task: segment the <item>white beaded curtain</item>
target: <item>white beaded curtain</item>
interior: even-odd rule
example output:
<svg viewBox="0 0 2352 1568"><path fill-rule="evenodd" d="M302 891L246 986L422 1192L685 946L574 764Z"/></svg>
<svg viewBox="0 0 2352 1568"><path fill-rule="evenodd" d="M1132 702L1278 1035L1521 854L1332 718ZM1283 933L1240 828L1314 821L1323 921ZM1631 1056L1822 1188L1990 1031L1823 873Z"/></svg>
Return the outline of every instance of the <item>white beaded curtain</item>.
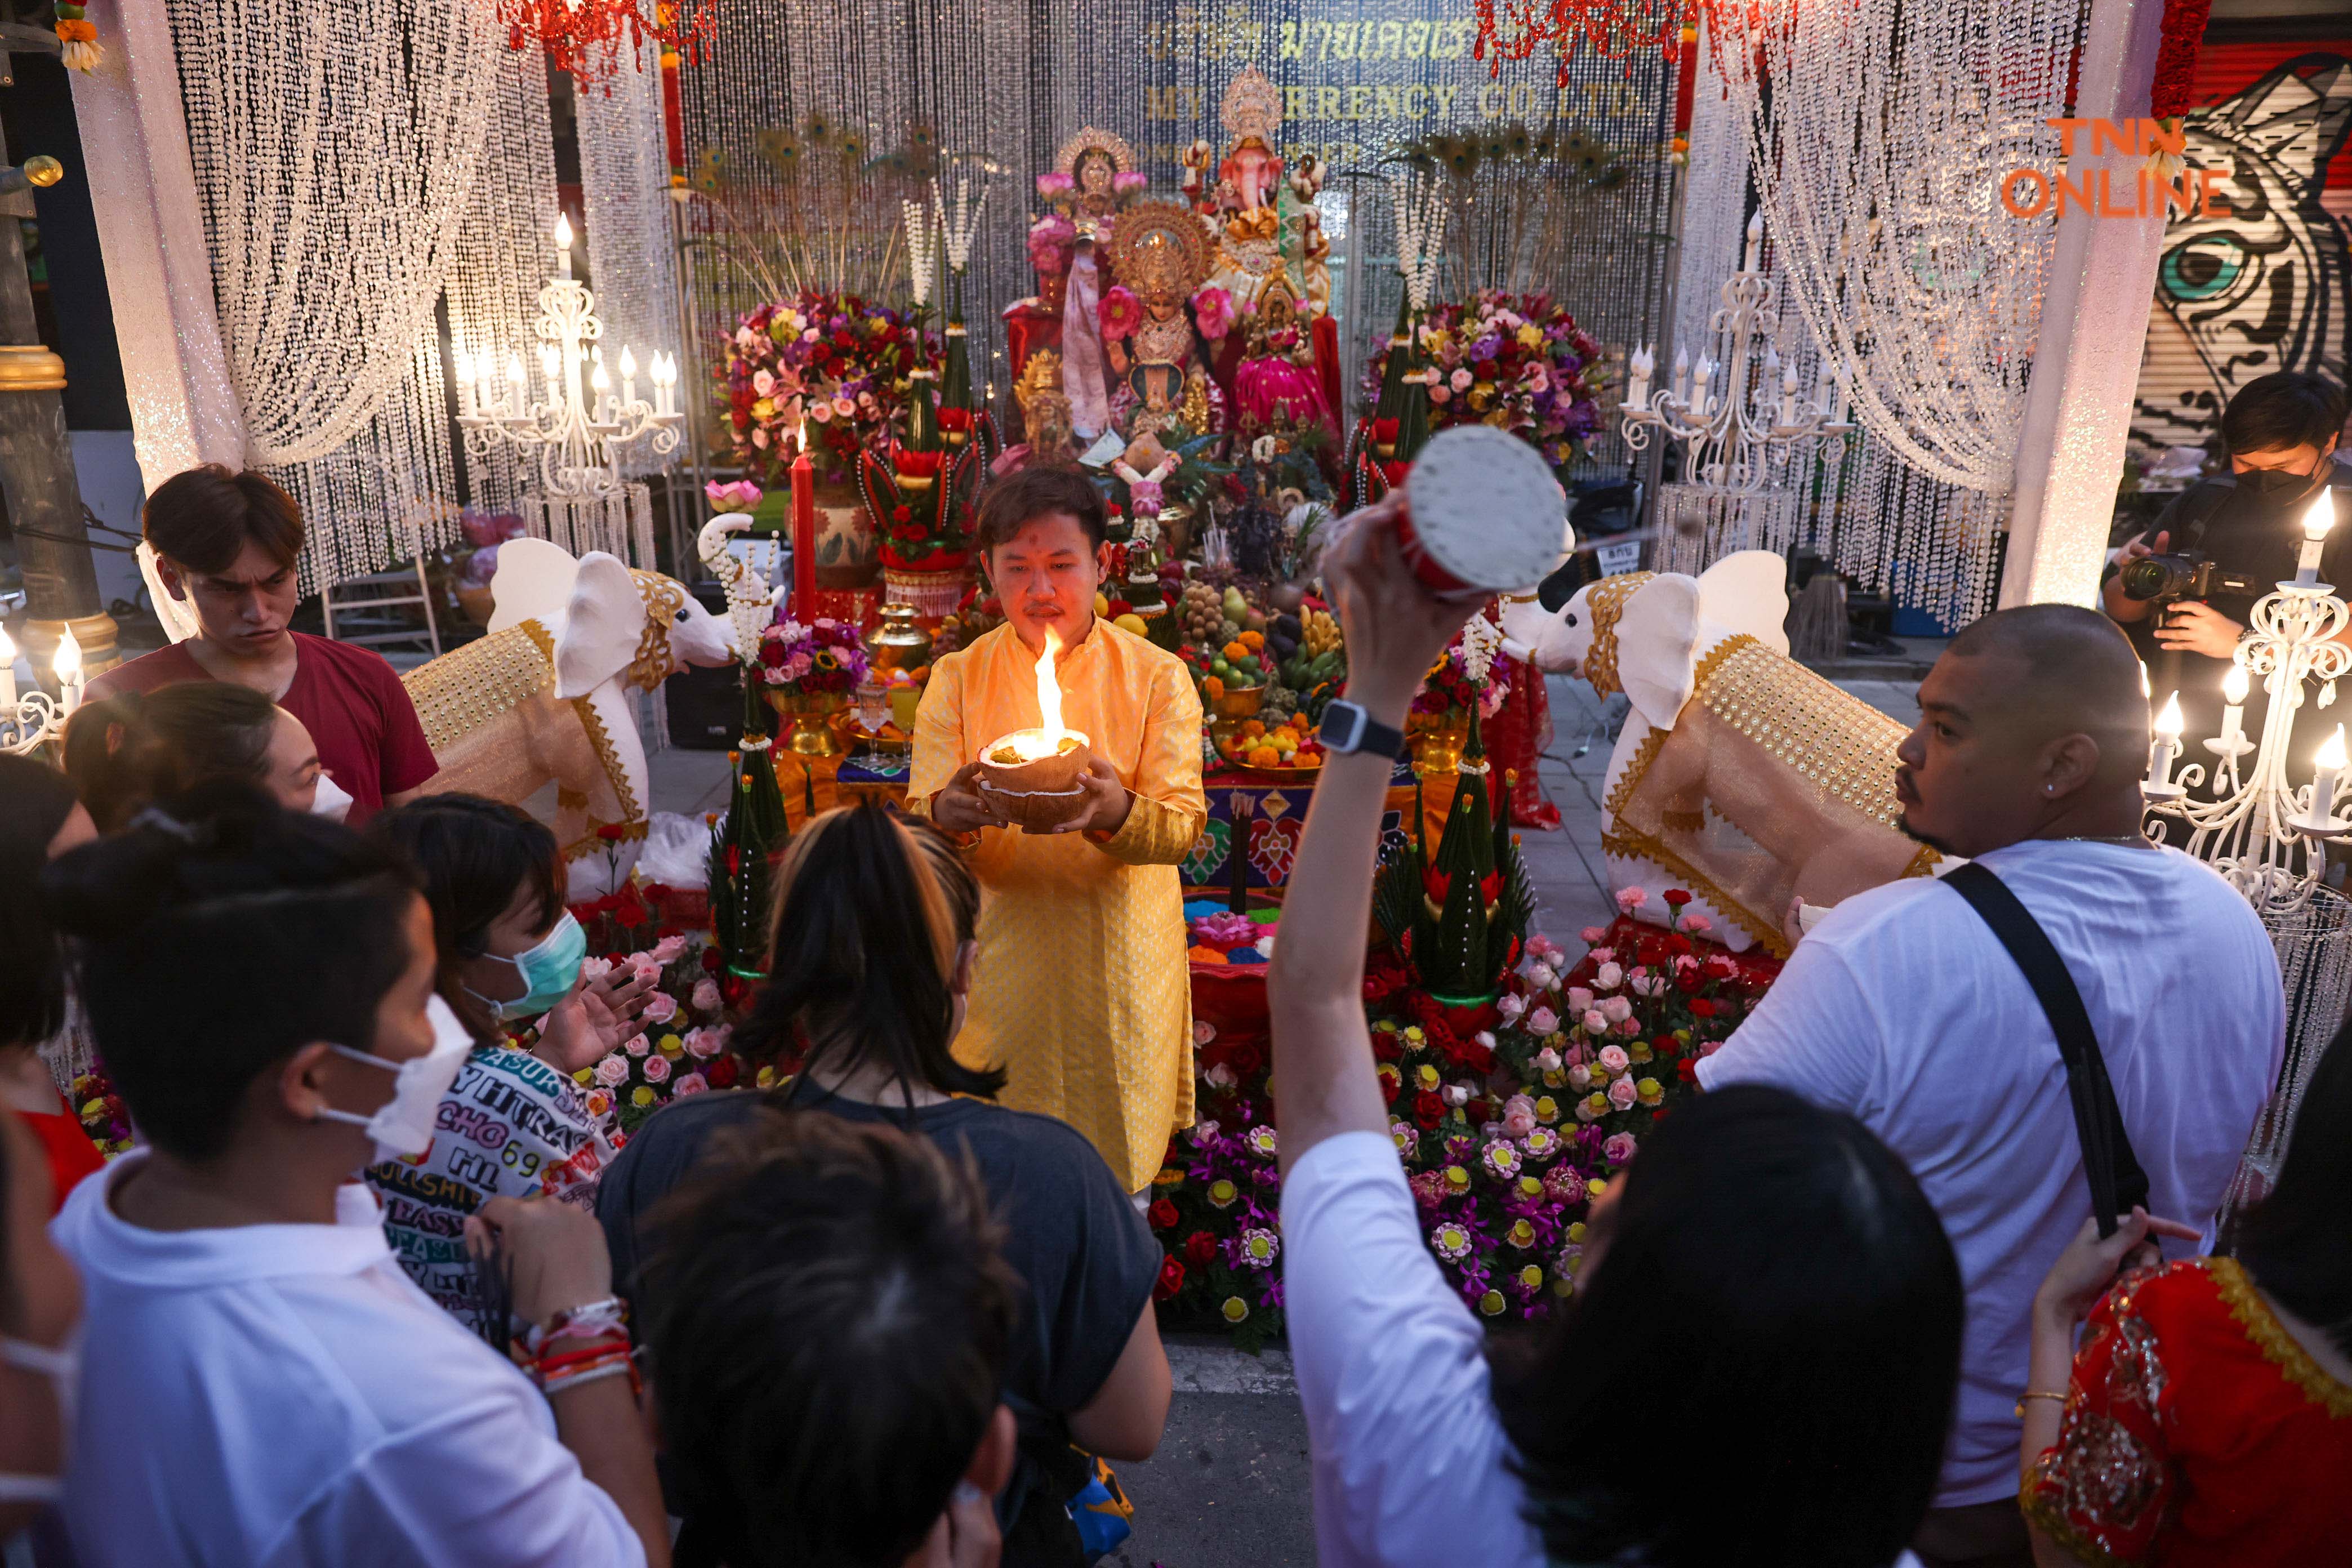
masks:
<svg viewBox="0 0 2352 1568"><path fill-rule="evenodd" d="M1836 521L1836 559L1956 626L1988 605L1999 523L2006 512L2054 228L2053 218L2017 219L2001 207L1993 172L2059 165L2059 135L2046 121L2068 111L2071 67L2087 8L2084 0L1956 0L1928 7L1889 0L1832 0L1750 15L1757 25L1715 40L1715 57L1747 126L1751 167L1785 300L1835 363L1851 367L1851 409L1864 433Z"/></svg>
<svg viewBox="0 0 2352 1568"><path fill-rule="evenodd" d="M632 62L625 50L602 80L575 86L573 100L581 167L589 279L604 331L607 357L616 363L619 346L633 349L642 388L654 354L679 353L669 173L664 130L659 45L649 38ZM650 442L635 442L621 449L620 469L630 477L663 471L676 460L652 452Z"/></svg>
<svg viewBox="0 0 2352 1568"><path fill-rule="evenodd" d="M391 520L414 519L429 544L455 530L438 499L455 491L435 314L481 161L488 118L482 111L504 46L487 0L167 0L232 385L245 415L248 462L269 470L302 503L311 529L300 572L305 591L379 568L392 557Z"/></svg>
<svg viewBox="0 0 2352 1568"><path fill-rule="evenodd" d="M558 199L545 58L541 48L508 49L500 43L488 109L488 128L479 176L457 235L457 261L447 281L448 326L453 350L471 354L483 383L503 386L509 356L519 355L530 374L538 373L538 343L532 330L538 291L554 268L552 232ZM469 502L478 510L512 512L532 480L532 466L511 444L478 437L468 441L463 455Z"/></svg>

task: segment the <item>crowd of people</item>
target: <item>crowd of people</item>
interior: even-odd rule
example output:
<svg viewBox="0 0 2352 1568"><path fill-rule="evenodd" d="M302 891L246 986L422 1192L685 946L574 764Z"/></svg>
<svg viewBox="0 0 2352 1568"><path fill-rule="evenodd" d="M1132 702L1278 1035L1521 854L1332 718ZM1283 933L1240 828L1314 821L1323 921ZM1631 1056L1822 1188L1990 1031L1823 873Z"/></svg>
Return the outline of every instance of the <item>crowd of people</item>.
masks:
<svg viewBox="0 0 2352 1568"><path fill-rule="evenodd" d="M287 630L299 520L254 477L204 470L157 490L148 534L204 626L177 674L130 665L72 722L63 769L0 756L0 1531L39 1564L1084 1564L1104 1547L1085 1497L1118 1500L1109 1466L1155 1452L1172 1389L1151 1297L1161 1257L1126 1168L1060 1119L1001 1104L1006 1077L962 1036L990 957L967 801L843 807L807 824L774 867L768 961L730 1043L775 1085L680 1098L617 1147L572 1077L636 1033L650 984L628 965L592 973L552 836L511 805L430 795L371 658ZM1928 676L1896 781L1907 831L1975 868L1973 882L1900 881L1839 904L1591 1211L1572 1298L1540 1330L1490 1334L1441 1276L1392 1142L1363 1010L1363 966L1389 758L1335 746L1315 788L1269 980L1287 1333L1310 1441L1315 1536L1326 1563L1990 1568L2039 1563L2306 1563L2340 1557L2352 1510L2352 1049L2334 1048L2309 1082L2275 1185L2218 1235L2224 1199L2279 1072L2285 1024L2277 961L2252 909L2207 867L2138 835L2148 710L2130 643L2094 610L2035 605L1975 622ZM1321 568L1349 641L1348 700L1392 729L1469 609L1430 595L1403 561L1401 492L1346 521ZM136 1124L139 1146L101 1165L42 1054L68 1037L94 1047ZM1037 550L1097 537L1077 517L1003 530ZM1069 847L1140 832L1113 810Z"/></svg>

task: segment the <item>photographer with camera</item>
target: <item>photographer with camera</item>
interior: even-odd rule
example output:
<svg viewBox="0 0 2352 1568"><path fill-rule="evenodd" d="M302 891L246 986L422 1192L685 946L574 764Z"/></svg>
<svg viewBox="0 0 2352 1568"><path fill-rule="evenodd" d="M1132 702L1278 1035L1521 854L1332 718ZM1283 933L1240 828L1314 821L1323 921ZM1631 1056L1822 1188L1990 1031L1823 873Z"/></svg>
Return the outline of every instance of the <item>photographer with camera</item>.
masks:
<svg viewBox="0 0 2352 1568"><path fill-rule="evenodd" d="M2192 740L2219 732L2222 700L2221 683L2255 602L2295 573L2305 515L2322 489L2333 486L2338 522L2352 521L2352 474L2335 458L2347 411L2344 389L2318 375L2283 371L2249 382L2227 405L2220 426L2231 472L2200 481L2175 499L2146 533L2126 544L2102 578L2102 608L2123 628L2148 669L2156 701L2178 689ZM2327 541L2319 575L2343 592L2352 592L2352 528L2337 526ZM2246 710L2249 737L2259 737L2260 702ZM2325 732L2314 726L2297 751L2315 751Z"/></svg>

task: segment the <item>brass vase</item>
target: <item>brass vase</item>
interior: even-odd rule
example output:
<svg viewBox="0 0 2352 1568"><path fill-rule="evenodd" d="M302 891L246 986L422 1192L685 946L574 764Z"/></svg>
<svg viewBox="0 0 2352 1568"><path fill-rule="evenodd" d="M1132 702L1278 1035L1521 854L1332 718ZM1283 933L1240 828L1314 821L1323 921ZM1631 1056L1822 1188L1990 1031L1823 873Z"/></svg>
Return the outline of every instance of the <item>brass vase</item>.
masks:
<svg viewBox="0 0 2352 1568"><path fill-rule="evenodd" d="M847 708L849 698L846 692L803 691L793 688L768 688L764 693L771 706L781 715L793 720L793 728L781 742L784 749L801 757L828 757L841 755L844 750L833 729L832 720Z"/></svg>

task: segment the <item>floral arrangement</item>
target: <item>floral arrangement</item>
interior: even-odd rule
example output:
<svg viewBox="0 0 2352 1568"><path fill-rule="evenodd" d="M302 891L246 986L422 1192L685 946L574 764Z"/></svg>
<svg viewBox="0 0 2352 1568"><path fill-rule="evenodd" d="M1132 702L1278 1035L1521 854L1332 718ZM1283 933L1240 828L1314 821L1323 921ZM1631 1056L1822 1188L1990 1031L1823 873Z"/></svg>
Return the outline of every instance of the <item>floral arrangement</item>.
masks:
<svg viewBox="0 0 2352 1568"><path fill-rule="evenodd" d="M716 973L719 954L715 947L694 944L682 933L664 937L648 949L586 960L583 973L593 979L624 964L654 980L656 987L635 1034L599 1061L575 1074L590 1114L611 1121L625 1136L672 1098L737 1085L745 1068L727 1049L733 1027L724 1017L727 1003Z"/></svg>
<svg viewBox="0 0 2352 1568"><path fill-rule="evenodd" d="M1633 1159L1652 1126L1696 1091L1696 1063L1720 1047L1779 972L1777 961L1725 952L1681 889L1665 894L1667 928L1633 919L1647 896L1632 889L1619 896L1625 916L1581 933L1589 951L1576 960L1542 935L1530 935L1496 1001L1475 1008L1449 1007L1412 984L1403 967L1376 959L1365 980L1366 1006L1391 1125L1432 1251L1462 1298L1486 1318L1538 1319L1573 1291L1589 1203ZM1250 1350L1281 1331L1278 1135L1271 1121L1265 1041L1256 1030L1226 1034L1197 1022L1199 1122L1172 1140L1147 1215L1166 1251L1156 1295L1174 1323L1223 1327Z"/></svg>
<svg viewBox="0 0 2352 1568"><path fill-rule="evenodd" d="M729 436L736 456L749 471L778 485L788 481L790 462L803 432L819 484L853 482L861 449L887 430L903 408L921 344L915 328L900 313L856 295L835 296L807 290L790 301L765 305L741 319L717 373Z"/></svg>
<svg viewBox="0 0 2352 1568"><path fill-rule="evenodd" d="M110 1160L131 1149L134 1134L127 1107L113 1088L101 1062L94 1065L72 1081L70 1099L80 1125L102 1157Z"/></svg>
<svg viewBox="0 0 2352 1568"><path fill-rule="evenodd" d="M1485 423L1523 437L1558 466L1573 460L1580 441L1600 428L1600 413L1586 371L1602 352L1566 311L1541 294L1522 296L1481 289L1467 304L1444 303L1433 307L1423 323L1419 345L1434 377L1427 390L1433 427ZM1364 385L1368 404L1377 399L1391 350L1383 337L1367 368Z"/></svg>
<svg viewBox="0 0 2352 1568"><path fill-rule="evenodd" d="M1475 701L1482 721L1492 720L1504 704L1517 676L1516 662L1498 649L1486 656L1483 675L1479 671L1479 651L1467 646L1465 637L1457 637L1434 662L1410 707L1412 713L1465 720Z"/></svg>
<svg viewBox="0 0 2352 1568"><path fill-rule="evenodd" d="M96 27L86 17L86 5L67 0L58 0L54 8L54 31L60 43L62 62L66 68L87 73L95 70L102 59L102 47L98 44Z"/></svg>
<svg viewBox="0 0 2352 1568"><path fill-rule="evenodd" d="M762 682L771 687L793 686L808 692L845 693L854 690L868 671L867 656L856 626L827 617L816 617L807 626L781 616L763 631L757 658Z"/></svg>
<svg viewBox="0 0 2352 1568"><path fill-rule="evenodd" d="M1031 225L1027 240L1028 252L1034 268L1041 275L1053 276L1067 271L1076 239L1076 229L1071 219L1058 213L1049 212Z"/></svg>

